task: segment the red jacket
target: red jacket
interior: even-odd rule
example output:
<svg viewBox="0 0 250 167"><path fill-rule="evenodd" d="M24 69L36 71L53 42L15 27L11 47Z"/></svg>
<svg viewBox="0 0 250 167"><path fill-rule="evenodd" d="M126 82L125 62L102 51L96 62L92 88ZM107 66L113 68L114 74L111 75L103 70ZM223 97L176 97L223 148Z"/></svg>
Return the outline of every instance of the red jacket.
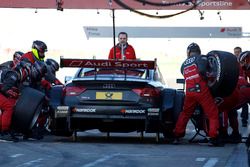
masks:
<svg viewBox="0 0 250 167"><path fill-rule="evenodd" d="M136 59L136 55L134 49L131 45L127 44L127 47L124 48L124 52L126 59ZM116 58L114 55L114 47L112 48L111 49L109 53L109 57L107 58L112 59L122 59L122 54L121 47L118 45L115 46L116 50Z"/></svg>
<svg viewBox="0 0 250 167"><path fill-rule="evenodd" d="M35 63L36 59L32 52L26 52L28 53L23 54L21 58L21 60L28 59L33 65Z"/></svg>

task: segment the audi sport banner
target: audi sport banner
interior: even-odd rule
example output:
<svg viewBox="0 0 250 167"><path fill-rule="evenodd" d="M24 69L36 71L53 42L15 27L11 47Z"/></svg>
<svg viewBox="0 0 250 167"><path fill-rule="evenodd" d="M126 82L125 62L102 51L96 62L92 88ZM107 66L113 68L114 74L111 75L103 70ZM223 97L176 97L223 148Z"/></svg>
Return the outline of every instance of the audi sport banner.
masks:
<svg viewBox="0 0 250 167"><path fill-rule="evenodd" d="M156 65L155 62L156 61L141 61L133 60L135 61L129 60L109 60L83 59L70 59L60 57L60 67L76 67L95 68L110 68L129 69L154 69Z"/></svg>
<svg viewBox="0 0 250 167"><path fill-rule="evenodd" d="M246 10L250 9L250 0L185 0L187 1L179 0L0 0L0 8L51 8L80 9L121 9L125 8L138 9L163 10L165 9L168 10L172 9L173 10L182 10L187 9L192 7L195 2L197 5L198 9L209 10Z"/></svg>

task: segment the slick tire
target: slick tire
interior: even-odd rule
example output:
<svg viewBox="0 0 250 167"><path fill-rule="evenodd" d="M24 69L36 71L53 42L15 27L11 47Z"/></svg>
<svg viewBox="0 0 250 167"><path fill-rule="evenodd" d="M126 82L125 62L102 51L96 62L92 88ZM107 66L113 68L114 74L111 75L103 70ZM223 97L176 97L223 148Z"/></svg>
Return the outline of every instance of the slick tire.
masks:
<svg viewBox="0 0 250 167"><path fill-rule="evenodd" d="M61 85L55 85L55 87L54 85L50 91L49 91L48 95L50 100L49 101L50 111L53 116L54 114L54 110L55 112L56 107L61 105L61 100L63 92L63 86Z"/></svg>
<svg viewBox="0 0 250 167"><path fill-rule="evenodd" d="M12 120L12 126L15 131L22 132L26 132L32 129L32 128L35 124L42 109L43 103L45 98L45 94L35 89L28 87L26 87L22 90L21 95L18 100L14 109Z"/></svg>
<svg viewBox="0 0 250 167"><path fill-rule="evenodd" d="M238 81L239 71L239 67L236 56L235 56L231 53L223 51L211 51L206 55L208 56L209 64L209 69L208 71L214 75L207 80L209 80L208 85L210 88L211 92L214 97L225 97L230 95L236 87Z"/></svg>
<svg viewBox="0 0 250 167"><path fill-rule="evenodd" d="M174 129L179 116L183 108L184 100L184 91L178 90L176 90L174 94L173 101L174 99L173 106L170 111L171 111L171 120L169 121L174 122L170 125L162 124L162 129L163 135L165 139L170 139L174 137L173 131Z"/></svg>
<svg viewBox="0 0 250 167"><path fill-rule="evenodd" d="M177 121L179 116L183 109L184 100L184 96L185 96L183 91L176 90L178 91L176 91L175 100L174 109L173 113L174 111L173 116L174 123L175 125Z"/></svg>

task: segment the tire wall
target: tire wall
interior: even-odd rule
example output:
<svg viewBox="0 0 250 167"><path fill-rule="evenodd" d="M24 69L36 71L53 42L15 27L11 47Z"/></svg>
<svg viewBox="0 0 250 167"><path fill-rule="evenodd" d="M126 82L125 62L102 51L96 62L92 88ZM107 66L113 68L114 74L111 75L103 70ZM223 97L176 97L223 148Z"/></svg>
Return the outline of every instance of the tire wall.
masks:
<svg viewBox="0 0 250 167"><path fill-rule="evenodd" d="M239 67L236 56L235 56L231 53L223 51L212 51L207 54L208 58L212 63L210 63L209 70L214 72L215 73L216 73L214 81L209 85L211 91L213 96L216 97L225 97L230 95L236 87L238 81L239 71Z"/></svg>
<svg viewBox="0 0 250 167"><path fill-rule="evenodd" d="M173 116L174 123L175 125L180 114L181 111L182 113L184 102L184 96L185 96L183 91L178 91L177 89L175 97L175 103L174 105Z"/></svg>
<svg viewBox="0 0 250 167"><path fill-rule="evenodd" d="M164 112L166 112L168 110L173 109L174 105L175 96L176 92L176 90L172 89L164 89L162 92L161 96L162 102L162 106L161 110Z"/></svg>
<svg viewBox="0 0 250 167"><path fill-rule="evenodd" d="M61 85L55 85L57 86L53 86L51 90L49 92L49 96L50 100L49 103L50 107L54 110L57 106L61 105L61 99L63 92L63 86Z"/></svg>
<svg viewBox="0 0 250 167"><path fill-rule="evenodd" d="M29 87L25 87L22 91L20 96L14 108L14 110L12 118L12 128L17 131L21 132L25 132L31 129L34 125L42 109L42 106L45 98L45 94L35 89Z"/></svg>
<svg viewBox="0 0 250 167"><path fill-rule="evenodd" d="M165 118L167 117L171 117L171 119L169 119L175 123L173 124L175 124L177 120L179 115L183 108L184 98L184 91L180 90L169 89L165 89L162 93L162 121L163 121L170 118Z"/></svg>

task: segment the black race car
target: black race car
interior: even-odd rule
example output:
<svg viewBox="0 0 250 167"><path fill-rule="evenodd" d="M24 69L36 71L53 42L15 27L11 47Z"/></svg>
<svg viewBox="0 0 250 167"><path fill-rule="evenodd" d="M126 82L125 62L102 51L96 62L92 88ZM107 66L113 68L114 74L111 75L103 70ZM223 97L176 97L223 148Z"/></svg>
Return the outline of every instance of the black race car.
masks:
<svg viewBox="0 0 250 167"><path fill-rule="evenodd" d="M79 131L83 131L91 129L98 129L102 132L130 132L135 131L142 132L153 132L157 134L157 141L159 138L159 134L162 133L166 136L171 135L176 120L182 108L184 95L183 90L176 90L167 87L163 80L163 78L155 61L108 60L84 59L67 59L61 58L60 67L78 67L78 70L73 78L62 86L54 86L50 93L50 105L53 115L51 127L52 132L56 135L69 136L74 132Z"/></svg>
<svg viewBox="0 0 250 167"><path fill-rule="evenodd" d="M129 132L133 131L144 132L153 132L157 134L157 140L159 140L160 133L163 133L165 137L171 137L174 126L183 105L184 89L179 90L168 88L164 82L163 78L155 61L103 60L77 59L65 59L61 58L61 67L75 67L79 68L73 79L62 86L54 86L49 93L49 107L44 93L34 89L27 87L23 89L14 109L12 120L12 129L18 132L25 133L33 128L40 112L50 110L51 115L50 128L53 134L64 136L71 136L74 132L92 129L98 129L103 132ZM219 105L223 98L230 95L234 90L237 84L239 73L238 63L236 58L233 54L222 51L212 51L207 54L209 61L208 74L208 84L215 99ZM203 114L202 110L197 110L198 115L195 113L191 119L194 124L197 135L203 128L203 124L199 124ZM184 83L184 79L178 79L177 83ZM32 98L32 104L29 102Z"/></svg>

